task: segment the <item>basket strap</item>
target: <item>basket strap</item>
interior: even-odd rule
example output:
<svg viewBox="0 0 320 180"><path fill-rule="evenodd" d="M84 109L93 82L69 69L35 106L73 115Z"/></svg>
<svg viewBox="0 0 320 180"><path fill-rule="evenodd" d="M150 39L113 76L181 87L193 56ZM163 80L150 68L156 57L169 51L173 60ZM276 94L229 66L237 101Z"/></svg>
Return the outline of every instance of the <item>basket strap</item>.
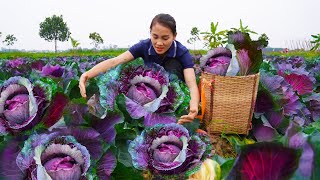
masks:
<svg viewBox="0 0 320 180"><path fill-rule="evenodd" d="M204 116L206 104L206 100L205 91L203 90L205 87L209 87L212 91L213 89L212 85L214 81L215 80L209 81L204 78L202 78L200 82L200 94L201 110L201 115L196 116L196 118L200 119L202 121Z"/></svg>

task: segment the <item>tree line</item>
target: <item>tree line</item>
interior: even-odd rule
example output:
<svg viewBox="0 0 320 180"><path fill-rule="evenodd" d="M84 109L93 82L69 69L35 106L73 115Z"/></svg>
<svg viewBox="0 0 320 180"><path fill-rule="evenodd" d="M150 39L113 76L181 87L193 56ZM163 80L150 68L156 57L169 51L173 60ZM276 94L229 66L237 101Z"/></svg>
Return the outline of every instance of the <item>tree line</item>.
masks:
<svg viewBox="0 0 320 180"><path fill-rule="evenodd" d="M40 23L40 28L39 33L40 37L50 42L54 41L55 52L57 52L57 42L59 41L63 42L68 41L70 38L73 49L77 49L80 44L80 42L75 39L71 37L71 33L68 27L66 22L64 22L62 15L58 16L54 14L53 16L45 18L45 20ZM228 40L227 41L228 34L230 30L222 30L218 31L218 23L211 22L210 31L202 32L196 27L192 27L191 33L191 37L189 38L187 42L194 45L194 51L195 49L195 42L200 40L200 34L203 35L204 45L205 48L210 49L220 46L224 46ZM89 39L92 40L91 44L93 44L94 48L97 49L99 45L105 42L98 32L93 32L89 34ZM18 41L16 37L12 34L8 34L2 42L9 47L13 45L17 41ZM231 28L231 32L232 31L240 31L244 33L257 34L257 33L249 29L248 26L244 26L240 18L240 28ZM314 39L311 42L313 46L310 50L319 50L320 46L320 34L310 36ZM266 34L262 34L259 38L265 39L267 42L268 38ZM2 32L0 32L0 39L2 35Z"/></svg>
<svg viewBox="0 0 320 180"><path fill-rule="evenodd" d="M54 42L55 52L57 52L57 42L60 41L62 42L67 41L70 39L73 49L77 49L80 44L80 42L75 39L71 37L71 33L68 27L66 22L64 22L63 17L62 15L58 16L57 15L53 15L53 16L45 18L45 20L44 21L40 23L39 36L49 42ZM97 49L99 45L103 43L104 41L100 34L96 32L93 32L89 34L89 39L91 39L95 49ZM2 42L7 46L9 47L13 45L18 39L12 34L8 34ZM2 32L0 32L0 39L2 36Z"/></svg>

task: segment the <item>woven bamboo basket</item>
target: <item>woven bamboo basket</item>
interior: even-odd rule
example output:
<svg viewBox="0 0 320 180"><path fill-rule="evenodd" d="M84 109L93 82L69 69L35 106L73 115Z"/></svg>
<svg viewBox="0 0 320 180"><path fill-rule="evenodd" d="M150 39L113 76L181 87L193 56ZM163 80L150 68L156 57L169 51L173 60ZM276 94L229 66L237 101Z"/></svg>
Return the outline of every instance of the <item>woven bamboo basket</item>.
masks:
<svg viewBox="0 0 320 180"><path fill-rule="evenodd" d="M234 134L248 134L251 127L251 122L255 105L259 82L260 75L259 73L251 75L243 76L224 76L216 75L204 72L201 76L200 89L201 94L202 114L202 119L204 122L208 132L215 134L219 133Z"/></svg>

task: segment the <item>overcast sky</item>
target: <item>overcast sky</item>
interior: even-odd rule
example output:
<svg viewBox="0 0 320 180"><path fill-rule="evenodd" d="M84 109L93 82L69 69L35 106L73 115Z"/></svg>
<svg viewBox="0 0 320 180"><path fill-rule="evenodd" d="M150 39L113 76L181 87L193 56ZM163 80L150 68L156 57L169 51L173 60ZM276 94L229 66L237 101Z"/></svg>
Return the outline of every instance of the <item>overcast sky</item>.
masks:
<svg viewBox="0 0 320 180"><path fill-rule="evenodd" d="M266 0L264 1L254 0L146 0L54 0L0 0L0 31L2 35L0 44L0 48L5 46L2 42L7 34L13 34L18 40L11 48L30 50L54 50L54 43L46 41L39 36L39 25L45 18L54 15L62 15L70 30L72 37L80 42L80 47L85 48L93 48L88 35L93 32L98 32L104 40L103 46L109 47L110 44L125 48L134 44L141 40L149 37L149 26L152 19L157 13L169 13L175 18L177 25L177 40L183 43L189 48L193 48L193 45L187 44L192 27L196 27L201 31L209 31L211 22L219 22L218 30L229 29L233 27L238 28L240 19L252 30L260 34L265 33L270 38L269 46L274 47L284 47L289 46L291 41L303 41L311 39L311 35L320 33L320 15L319 10L320 4L320 0ZM70 40L65 42L58 42L58 50L64 50L72 48ZM197 43L196 48L203 49L203 43ZM252 40L258 37L252 36Z"/></svg>

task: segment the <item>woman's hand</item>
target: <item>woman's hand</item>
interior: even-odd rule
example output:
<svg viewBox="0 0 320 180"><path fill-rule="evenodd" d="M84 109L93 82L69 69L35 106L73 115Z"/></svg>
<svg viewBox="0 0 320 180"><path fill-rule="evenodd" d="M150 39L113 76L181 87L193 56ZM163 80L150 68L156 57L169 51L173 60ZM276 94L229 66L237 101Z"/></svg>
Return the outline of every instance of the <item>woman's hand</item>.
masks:
<svg viewBox="0 0 320 180"><path fill-rule="evenodd" d="M179 120L178 119L178 124L180 124L189 123L193 121L194 119L198 114L198 107L199 103L196 101L192 101L191 99L189 107L189 113L190 114L181 116Z"/></svg>
<svg viewBox="0 0 320 180"><path fill-rule="evenodd" d="M198 87L196 81L195 73L193 68L187 68L185 69L184 70L184 75L185 81L190 91L190 95L191 99L189 103L189 113L190 114L181 116L179 120L178 119L178 124L182 124L192 122L194 119L198 114L198 110L200 98Z"/></svg>
<svg viewBox="0 0 320 180"><path fill-rule="evenodd" d="M80 76L79 85L81 96L85 98L87 97L86 94L86 85L87 81L89 78L86 72L84 73Z"/></svg>

